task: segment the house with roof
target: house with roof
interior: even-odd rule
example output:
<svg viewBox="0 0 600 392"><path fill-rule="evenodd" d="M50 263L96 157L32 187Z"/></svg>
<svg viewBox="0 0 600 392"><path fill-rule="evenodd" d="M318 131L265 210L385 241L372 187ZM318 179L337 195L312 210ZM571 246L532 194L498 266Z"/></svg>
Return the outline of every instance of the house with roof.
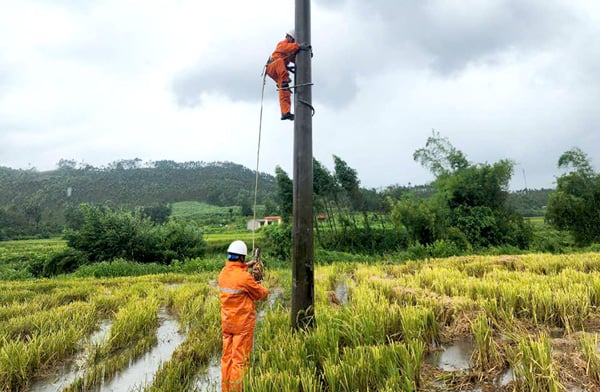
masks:
<svg viewBox="0 0 600 392"><path fill-rule="evenodd" d="M261 219L253 219L247 222L247 230L254 230L267 226L274 224L281 224L282 220L281 216L267 216Z"/></svg>

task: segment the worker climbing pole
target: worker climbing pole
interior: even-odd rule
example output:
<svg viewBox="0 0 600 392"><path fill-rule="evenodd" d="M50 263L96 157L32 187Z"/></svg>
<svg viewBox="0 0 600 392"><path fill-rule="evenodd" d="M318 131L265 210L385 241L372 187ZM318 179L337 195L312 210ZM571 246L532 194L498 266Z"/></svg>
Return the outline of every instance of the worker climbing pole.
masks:
<svg viewBox="0 0 600 392"><path fill-rule="evenodd" d="M293 162L293 196L292 259L293 263L292 280L292 329L304 329L314 326L314 255L313 232L313 182L312 123L312 114L314 110L312 106L311 67L312 50L301 50L296 54L295 93L294 108L295 108ZM310 44L311 40L310 17L310 0L295 0L295 30L297 41Z"/></svg>
<svg viewBox="0 0 600 392"><path fill-rule="evenodd" d="M294 114L291 113L291 91L300 85L291 85L290 72L295 74L295 66L289 65L295 62L295 57L298 52L302 50L310 50L310 45L307 43L296 43L296 30L291 30L286 33L284 40L279 42L271 56L269 57L265 66L265 74L276 82L279 98L281 113L281 120L294 120Z"/></svg>
<svg viewBox="0 0 600 392"><path fill-rule="evenodd" d="M276 81L280 95L281 119L294 121L293 175L293 197L292 258L293 263L292 280L292 329L305 329L314 326L314 255L313 232L313 211L312 192L313 188L312 117L315 111L312 105L311 78L311 63L312 53L310 27L310 0L295 0L295 21L296 29L288 32L284 40L279 43L264 68L262 84L255 190L253 228L256 221L256 202L258 187L260 146L265 82L267 75ZM291 61L295 63L295 83L290 86L289 70L288 65ZM295 115L291 113L291 89L295 92L294 106L296 111ZM254 250L254 228L253 230L252 244Z"/></svg>

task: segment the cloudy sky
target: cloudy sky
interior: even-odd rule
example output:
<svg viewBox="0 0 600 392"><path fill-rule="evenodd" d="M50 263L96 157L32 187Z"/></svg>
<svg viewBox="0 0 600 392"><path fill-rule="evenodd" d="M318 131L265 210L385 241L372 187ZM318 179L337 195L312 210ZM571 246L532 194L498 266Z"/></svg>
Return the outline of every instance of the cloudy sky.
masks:
<svg viewBox="0 0 600 392"><path fill-rule="evenodd" d="M423 147L434 128L475 163L492 162L507 158L516 162L511 189L554 187L559 155L573 147L580 147L591 157L593 166L600 171L600 1L588 0L312 0L313 90L313 149L315 157L332 170L334 153L357 170L362 186L378 188L394 184L424 184L433 177L412 158L414 150ZM294 0L230 1L159 0L0 0L0 166L52 170L61 158L102 166L120 159L195 161L231 161L255 169L263 66L275 45L294 24ZM267 80L263 115L260 170L272 174L277 164L292 174L293 122L281 121L274 82Z"/></svg>

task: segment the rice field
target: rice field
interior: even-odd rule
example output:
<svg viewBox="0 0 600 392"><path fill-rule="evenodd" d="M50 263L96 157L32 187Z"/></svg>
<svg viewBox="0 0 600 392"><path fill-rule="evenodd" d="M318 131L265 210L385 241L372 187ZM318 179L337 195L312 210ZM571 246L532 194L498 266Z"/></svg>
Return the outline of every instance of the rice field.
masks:
<svg viewBox="0 0 600 392"><path fill-rule="evenodd" d="M259 305L254 351L244 382L247 391L600 391L600 253L568 255L472 256L394 264L337 263L315 268L315 329L293 333L290 329L291 271L284 269L267 270L265 285L270 289L270 297ZM96 390L171 391L219 391L220 321L218 290L215 282L218 271L193 274L165 274L136 277L96 279L74 277L33 281L0 281L0 391L92 391Z"/></svg>

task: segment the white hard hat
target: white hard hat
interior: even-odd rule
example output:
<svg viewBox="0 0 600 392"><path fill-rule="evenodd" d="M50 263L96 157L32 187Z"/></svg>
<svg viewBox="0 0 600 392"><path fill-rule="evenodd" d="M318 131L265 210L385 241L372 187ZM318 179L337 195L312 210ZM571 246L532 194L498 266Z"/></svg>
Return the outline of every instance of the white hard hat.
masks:
<svg viewBox="0 0 600 392"><path fill-rule="evenodd" d="M242 241L240 240L236 240L231 243L228 248L226 252L245 256L247 255L247 248L246 244Z"/></svg>
<svg viewBox="0 0 600 392"><path fill-rule="evenodd" d="M296 37L295 30L293 29L292 29L288 31L287 34L287 35L291 36L295 41Z"/></svg>

